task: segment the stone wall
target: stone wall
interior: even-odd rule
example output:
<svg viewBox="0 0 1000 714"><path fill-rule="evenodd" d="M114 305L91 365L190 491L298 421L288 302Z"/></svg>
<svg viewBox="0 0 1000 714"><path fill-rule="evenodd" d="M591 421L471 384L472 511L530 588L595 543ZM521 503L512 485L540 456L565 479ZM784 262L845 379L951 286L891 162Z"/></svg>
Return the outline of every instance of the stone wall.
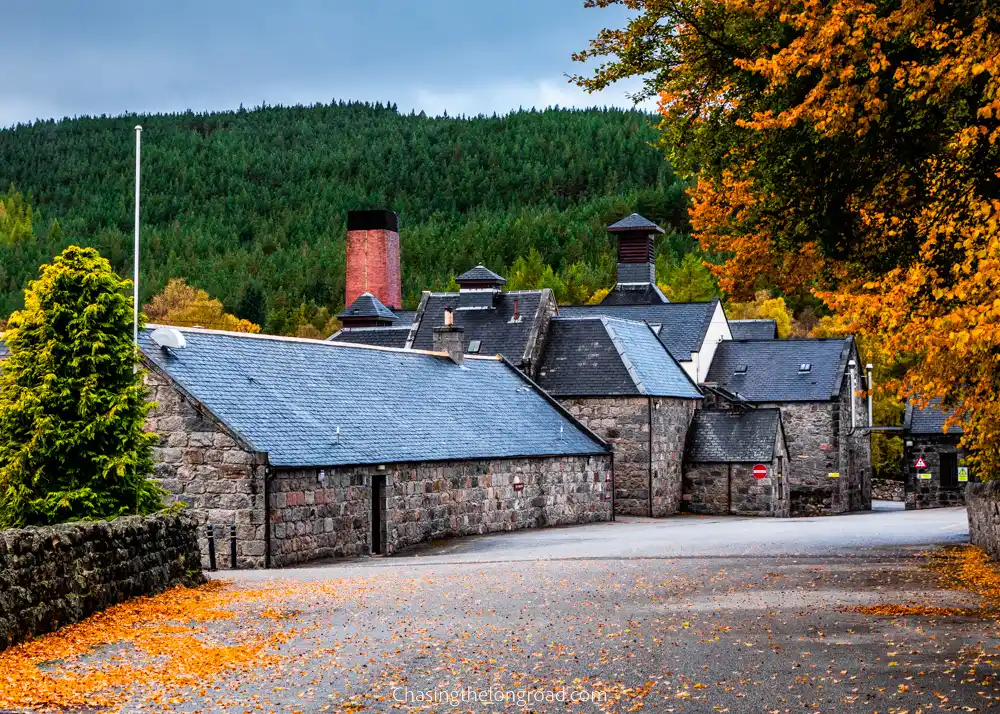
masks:
<svg viewBox="0 0 1000 714"><path fill-rule="evenodd" d="M385 502L379 505L381 525L379 550L391 554L428 540L531 528L611 520L610 482L611 456L596 457L574 456L389 465L385 470L372 466L324 470L324 485L319 482L319 470L274 473L271 491L272 565L281 566L324 557L363 555L373 551L372 494L378 479L384 479ZM519 481L524 489L514 488Z"/></svg>
<svg viewBox="0 0 1000 714"><path fill-rule="evenodd" d="M966 505L966 483L959 483L954 487L943 487L941 481L941 463L940 454L953 452L959 460L965 459L965 452L958 447L959 435L906 435L904 443L903 464L906 494L905 498L907 510L911 510ZM919 457L923 458L928 468L919 470L931 478L920 479L915 465Z"/></svg>
<svg viewBox="0 0 1000 714"><path fill-rule="evenodd" d="M683 488L683 472L685 443L695 409L696 401L692 400L665 398L653 398L652 403L653 449L652 453L653 485L653 493L652 516L659 517L675 514L680 511Z"/></svg>
<svg viewBox="0 0 1000 714"><path fill-rule="evenodd" d="M695 400L657 398L636 397L588 397L560 399L563 406L586 426L613 445L615 453L615 509L617 514L658 517L678 513L681 501L683 456L686 436L695 407ZM650 436L650 413L654 430ZM650 491L652 481L652 503Z"/></svg>
<svg viewBox="0 0 1000 714"><path fill-rule="evenodd" d="M319 470L273 471L270 483L271 563L275 568L321 558L358 556L370 554L370 532L371 480L375 468L352 470L323 469L321 479Z"/></svg>
<svg viewBox="0 0 1000 714"><path fill-rule="evenodd" d="M905 500L905 490L903 481L887 479L872 479L871 493L872 499L878 500L895 501L901 502Z"/></svg>
<svg viewBox="0 0 1000 714"><path fill-rule="evenodd" d="M986 551L993 560L1000 559L1000 482L991 481L983 483L969 483L966 488L966 493L965 497L969 524L970 542Z"/></svg>
<svg viewBox="0 0 1000 714"><path fill-rule="evenodd" d="M146 429L159 435L160 441L154 448L155 476L169 495L167 502L184 502L198 523L203 564L208 567L208 545L204 526L211 524L216 527L217 565L229 568L229 526L237 525L237 567L262 567L265 559L264 486L266 457L241 443L201 405L187 397L162 375L152 370L146 373L145 380L155 406L147 418Z"/></svg>
<svg viewBox="0 0 1000 714"><path fill-rule="evenodd" d="M79 621L94 613L130 598L158 592L177 584L192 586L203 582L195 522L186 516L159 515L147 517L127 517L108 522L75 523L47 528L0 530L0 649L29 637L51 631L62 625Z"/></svg>
<svg viewBox="0 0 1000 714"><path fill-rule="evenodd" d="M854 425L852 429L851 408L851 393L850 376L845 374L840 394L838 412L840 419L838 427L838 453L845 510L852 512L871 509L871 482L873 470L872 465L870 433L864 428L868 426L867 399L855 394L854 403ZM862 388L859 381L855 389ZM853 358L858 359L855 353Z"/></svg>

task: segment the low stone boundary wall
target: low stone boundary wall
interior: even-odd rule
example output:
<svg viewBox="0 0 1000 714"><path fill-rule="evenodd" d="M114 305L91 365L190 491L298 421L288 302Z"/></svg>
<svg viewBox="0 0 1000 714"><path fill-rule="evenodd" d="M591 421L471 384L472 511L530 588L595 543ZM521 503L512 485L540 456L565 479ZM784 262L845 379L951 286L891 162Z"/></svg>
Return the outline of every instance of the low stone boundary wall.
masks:
<svg viewBox="0 0 1000 714"><path fill-rule="evenodd" d="M994 559L1000 559L1000 482L986 482L984 483L968 483L966 494L966 504L969 523L970 541L973 545L979 546Z"/></svg>
<svg viewBox="0 0 1000 714"><path fill-rule="evenodd" d="M49 527L0 530L0 650L12 644L85 618L91 614L133 597L155 593L177 584L193 585L204 583L195 522L187 516L155 515L147 517L123 517L110 522L85 522Z"/></svg>
<svg viewBox="0 0 1000 714"><path fill-rule="evenodd" d="M889 479L883 479L873 478L871 488L871 498L875 500L897 501L901 502L905 500L905 488L903 482Z"/></svg>

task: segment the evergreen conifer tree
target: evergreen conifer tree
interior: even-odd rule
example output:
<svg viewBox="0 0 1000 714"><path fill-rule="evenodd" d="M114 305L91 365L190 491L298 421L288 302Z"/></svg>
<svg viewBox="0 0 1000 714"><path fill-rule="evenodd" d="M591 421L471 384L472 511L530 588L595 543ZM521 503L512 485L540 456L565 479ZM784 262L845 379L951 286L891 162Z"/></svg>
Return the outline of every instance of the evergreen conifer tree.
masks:
<svg viewBox="0 0 1000 714"><path fill-rule="evenodd" d="M0 371L0 528L48 524L67 521L110 518L131 513L149 513L161 507L161 489L148 478L154 467L150 449L158 437L142 430L149 407L141 377L134 369L136 356L132 342L131 282L120 278L94 249L71 246L41 269L41 277L30 284L25 294L25 309L12 314L4 338L11 353Z"/></svg>

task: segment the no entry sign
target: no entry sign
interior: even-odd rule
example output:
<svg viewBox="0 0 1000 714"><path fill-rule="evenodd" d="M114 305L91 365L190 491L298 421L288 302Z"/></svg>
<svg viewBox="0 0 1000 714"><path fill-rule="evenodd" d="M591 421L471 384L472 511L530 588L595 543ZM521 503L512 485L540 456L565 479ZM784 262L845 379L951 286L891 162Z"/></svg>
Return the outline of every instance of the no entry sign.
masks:
<svg viewBox="0 0 1000 714"><path fill-rule="evenodd" d="M767 478L768 474L768 467L762 464L758 464L753 467L752 471L753 475L756 479L762 479Z"/></svg>

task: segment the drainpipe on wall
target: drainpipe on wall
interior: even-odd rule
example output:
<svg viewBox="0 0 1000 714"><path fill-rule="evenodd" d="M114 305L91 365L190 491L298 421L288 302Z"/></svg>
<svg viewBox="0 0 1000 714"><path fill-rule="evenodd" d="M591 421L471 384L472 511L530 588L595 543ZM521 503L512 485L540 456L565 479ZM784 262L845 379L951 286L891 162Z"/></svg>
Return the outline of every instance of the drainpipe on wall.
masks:
<svg viewBox="0 0 1000 714"><path fill-rule="evenodd" d="M264 523L265 559L264 564L266 569L271 568L271 540L270 535L271 531L270 520L270 491L269 487L270 475L270 467L264 467Z"/></svg>
<svg viewBox="0 0 1000 714"><path fill-rule="evenodd" d="M873 364L869 362L866 366L867 375L868 399L868 427L874 427L873 418Z"/></svg>
<svg viewBox="0 0 1000 714"><path fill-rule="evenodd" d="M653 421L652 417L653 407L653 401L652 397L647 397L648 407L648 489L649 517L654 517L653 508Z"/></svg>
<svg viewBox="0 0 1000 714"><path fill-rule="evenodd" d="M851 410L851 433L855 432L856 424L856 382L855 375L856 363L852 358L848 363L850 386L849 384L851 401L850 400Z"/></svg>
<svg viewBox="0 0 1000 714"><path fill-rule="evenodd" d="M611 500L612 510L611 519L613 523L616 519L615 512L615 502L616 480L615 469L614 452L612 449L611 456Z"/></svg>

